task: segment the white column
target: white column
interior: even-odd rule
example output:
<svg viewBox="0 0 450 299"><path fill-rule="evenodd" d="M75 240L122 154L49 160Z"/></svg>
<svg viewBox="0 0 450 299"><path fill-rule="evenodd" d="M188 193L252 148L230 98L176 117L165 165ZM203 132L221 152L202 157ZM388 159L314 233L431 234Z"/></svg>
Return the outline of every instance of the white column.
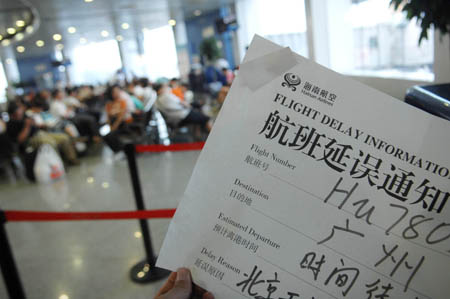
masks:
<svg viewBox="0 0 450 299"><path fill-rule="evenodd" d="M8 47L1 47L1 60L4 68L5 74L6 77L9 85L11 85L20 81L20 75L16 59L13 48L10 46L6 46Z"/></svg>
<svg viewBox="0 0 450 299"><path fill-rule="evenodd" d="M173 27L174 31L174 35L176 46L177 51L178 65L180 73L180 77L184 80L187 80L190 69L190 65L188 49L188 44L187 37L186 26L184 18L184 13L179 9L172 18L176 20L176 26Z"/></svg>

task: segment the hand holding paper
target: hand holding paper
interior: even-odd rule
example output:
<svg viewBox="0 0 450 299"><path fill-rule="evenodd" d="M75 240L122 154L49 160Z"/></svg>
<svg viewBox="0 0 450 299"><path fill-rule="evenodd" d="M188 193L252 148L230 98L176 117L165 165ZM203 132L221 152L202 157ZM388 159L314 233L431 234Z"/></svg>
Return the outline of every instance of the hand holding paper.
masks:
<svg viewBox="0 0 450 299"><path fill-rule="evenodd" d="M186 299L193 298L194 295L196 298L207 299L214 299L214 296L210 293L196 286L193 286L192 281L191 275L189 269L184 268L180 268L176 272L172 272L167 281L155 296L155 299Z"/></svg>

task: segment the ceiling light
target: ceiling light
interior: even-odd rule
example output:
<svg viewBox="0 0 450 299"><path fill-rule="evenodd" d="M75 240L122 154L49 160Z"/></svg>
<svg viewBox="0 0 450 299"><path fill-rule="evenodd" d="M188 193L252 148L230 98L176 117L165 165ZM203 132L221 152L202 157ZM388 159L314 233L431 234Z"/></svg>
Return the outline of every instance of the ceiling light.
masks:
<svg viewBox="0 0 450 299"><path fill-rule="evenodd" d="M109 36L109 32L105 30L102 30L101 32L101 36L104 37L108 37Z"/></svg>
<svg viewBox="0 0 450 299"><path fill-rule="evenodd" d="M55 47L56 49L60 51L64 49L64 45L60 43L61 44L57 44Z"/></svg>
<svg viewBox="0 0 450 299"><path fill-rule="evenodd" d="M120 42L121 41L123 41L123 36L119 35L117 35L116 38L116 40Z"/></svg>
<svg viewBox="0 0 450 299"><path fill-rule="evenodd" d="M24 38L24 34L22 33L18 33L15 35L15 39L19 41L23 39Z"/></svg>
<svg viewBox="0 0 450 299"><path fill-rule="evenodd" d="M194 11L194 15L196 16L200 16L202 13L202 11L197 9L197 10Z"/></svg>
<svg viewBox="0 0 450 299"><path fill-rule="evenodd" d="M9 46L10 44L10 40L8 39L4 39L6 40L2 40L1 44L4 46Z"/></svg>
<svg viewBox="0 0 450 299"><path fill-rule="evenodd" d="M0 41L4 38L2 37L4 36L0 35Z"/></svg>
<svg viewBox="0 0 450 299"><path fill-rule="evenodd" d="M13 63L13 59L9 58L7 60L6 58L6 63L9 65Z"/></svg>
<svg viewBox="0 0 450 299"><path fill-rule="evenodd" d="M37 47L43 47L45 44L46 43L42 40L37 40L35 43Z"/></svg>
<svg viewBox="0 0 450 299"><path fill-rule="evenodd" d="M69 299L69 296L66 294L61 294L59 297L59 299Z"/></svg>
<svg viewBox="0 0 450 299"><path fill-rule="evenodd" d="M16 22L16 26L20 27L24 27L25 25L25 21L21 20L17 20Z"/></svg>
<svg viewBox="0 0 450 299"><path fill-rule="evenodd" d="M67 31L71 34L74 34L76 32L76 28L72 26L68 27Z"/></svg>
<svg viewBox="0 0 450 299"><path fill-rule="evenodd" d="M29 33L33 32L34 28L32 25L26 27L26 32Z"/></svg>
<svg viewBox="0 0 450 299"><path fill-rule="evenodd" d="M79 38L81 39L79 40L81 44L86 44L87 43L87 39L82 37L83 38Z"/></svg>
<svg viewBox="0 0 450 299"><path fill-rule="evenodd" d="M11 35L15 34L16 33L16 29L11 27L9 28L7 28L7 33Z"/></svg>
<svg viewBox="0 0 450 299"><path fill-rule="evenodd" d="M53 38L55 41L60 41L62 38L61 34L55 34L54 33Z"/></svg>
<svg viewBox="0 0 450 299"><path fill-rule="evenodd" d="M127 23L122 23L121 25L122 29L126 30L129 29L130 25Z"/></svg>
<svg viewBox="0 0 450 299"><path fill-rule="evenodd" d="M21 53L25 52L25 47L23 46L19 46L16 48L17 52Z"/></svg>
<svg viewBox="0 0 450 299"><path fill-rule="evenodd" d="M93 2L93 0L84 0L84 2L88 3Z"/></svg>
<svg viewBox="0 0 450 299"><path fill-rule="evenodd" d="M176 20L172 19L171 18L168 22L169 25L171 26L175 26L176 24Z"/></svg>

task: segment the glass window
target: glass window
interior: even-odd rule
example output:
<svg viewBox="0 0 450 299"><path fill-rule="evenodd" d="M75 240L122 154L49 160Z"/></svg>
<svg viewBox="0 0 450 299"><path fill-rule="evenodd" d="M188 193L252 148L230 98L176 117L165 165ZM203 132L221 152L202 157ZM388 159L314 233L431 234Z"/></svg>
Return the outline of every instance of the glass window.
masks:
<svg viewBox="0 0 450 299"><path fill-rule="evenodd" d="M236 2L236 12L239 29L238 30L238 40L241 59L245 53L245 49L250 43L254 35L258 34L270 40L283 46L288 46L294 51L304 56L308 56L306 29L305 5L303 0L242 0Z"/></svg>
<svg viewBox="0 0 450 299"><path fill-rule="evenodd" d="M117 43L115 40L106 40L108 41L97 42L82 46L78 46L74 48L72 57L73 61L72 68L72 81L76 84L93 83L91 84L101 83L103 84L111 79L118 69L122 68L120 55Z"/></svg>
<svg viewBox="0 0 450 299"><path fill-rule="evenodd" d="M403 12L395 11L389 4L391 0L327 0L329 47L329 58L330 67L336 71L356 75L379 76L432 81L434 77L433 70L433 32L428 33L429 40L423 40L419 47L418 42L421 29L414 21L407 21Z"/></svg>
<svg viewBox="0 0 450 299"><path fill-rule="evenodd" d="M145 55L141 58L145 64L147 70L147 74L152 81L162 77L168 78L179 77L178 59L177 57L176 46L173 31L171 26L167 25L154 29L148 30L144 30L144 47Z"/></svg>

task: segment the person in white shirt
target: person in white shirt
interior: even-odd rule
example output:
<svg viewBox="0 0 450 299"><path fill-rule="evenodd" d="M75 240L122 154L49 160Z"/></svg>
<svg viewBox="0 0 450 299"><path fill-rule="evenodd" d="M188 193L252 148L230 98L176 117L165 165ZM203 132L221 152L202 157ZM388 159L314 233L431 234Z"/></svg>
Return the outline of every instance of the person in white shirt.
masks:
<svg viewBox="0 0 450 299"><path fill-rule="evenodd" d="M154 88L158 96L156 102L156 106L165 117L171 125L180 127L189 124L197 124L204 128L209 132L211 129L212 125L210 121L210 118L199 111L191 109L190 105L184 102L180 101L180 99L171 92L169 87L165 84L155 84Z"/></svg>
<svg viewBox="0 0 450 299"><path fill-rule="evenodd" d="M52 94L53 98L50 107L50 113L54 116L62 120L67 120L73 123L79 131L81 136L86 136L91 140L97 143L101 141L98 128L97 123L94 117L88 114L82 113L76 114L73 108L67 106L64 102L65 95L62 90L54 90Z"/></svg>
<svg viewBox="0 0 450 299"><path fill-rule="evenodd" d="M53 93L53 97L52 101L50 105L50 113L54 116L63 119L69 119L75 116L75 115L74 111L65 104L63 100L64 99L64 95L62 91L58 90L54 92Z"/></svg>
<svg viewBox="0 0 450 299"><path fill-rule="evenodd" d="M146 78L142 78L138 80L136 84L135 83L134 92L135 96L139 98L143 103L145 108L144 107L144 111L148 111L153 106L155 102L157 97L156 93L152 88L148 79Z"/></svg>

